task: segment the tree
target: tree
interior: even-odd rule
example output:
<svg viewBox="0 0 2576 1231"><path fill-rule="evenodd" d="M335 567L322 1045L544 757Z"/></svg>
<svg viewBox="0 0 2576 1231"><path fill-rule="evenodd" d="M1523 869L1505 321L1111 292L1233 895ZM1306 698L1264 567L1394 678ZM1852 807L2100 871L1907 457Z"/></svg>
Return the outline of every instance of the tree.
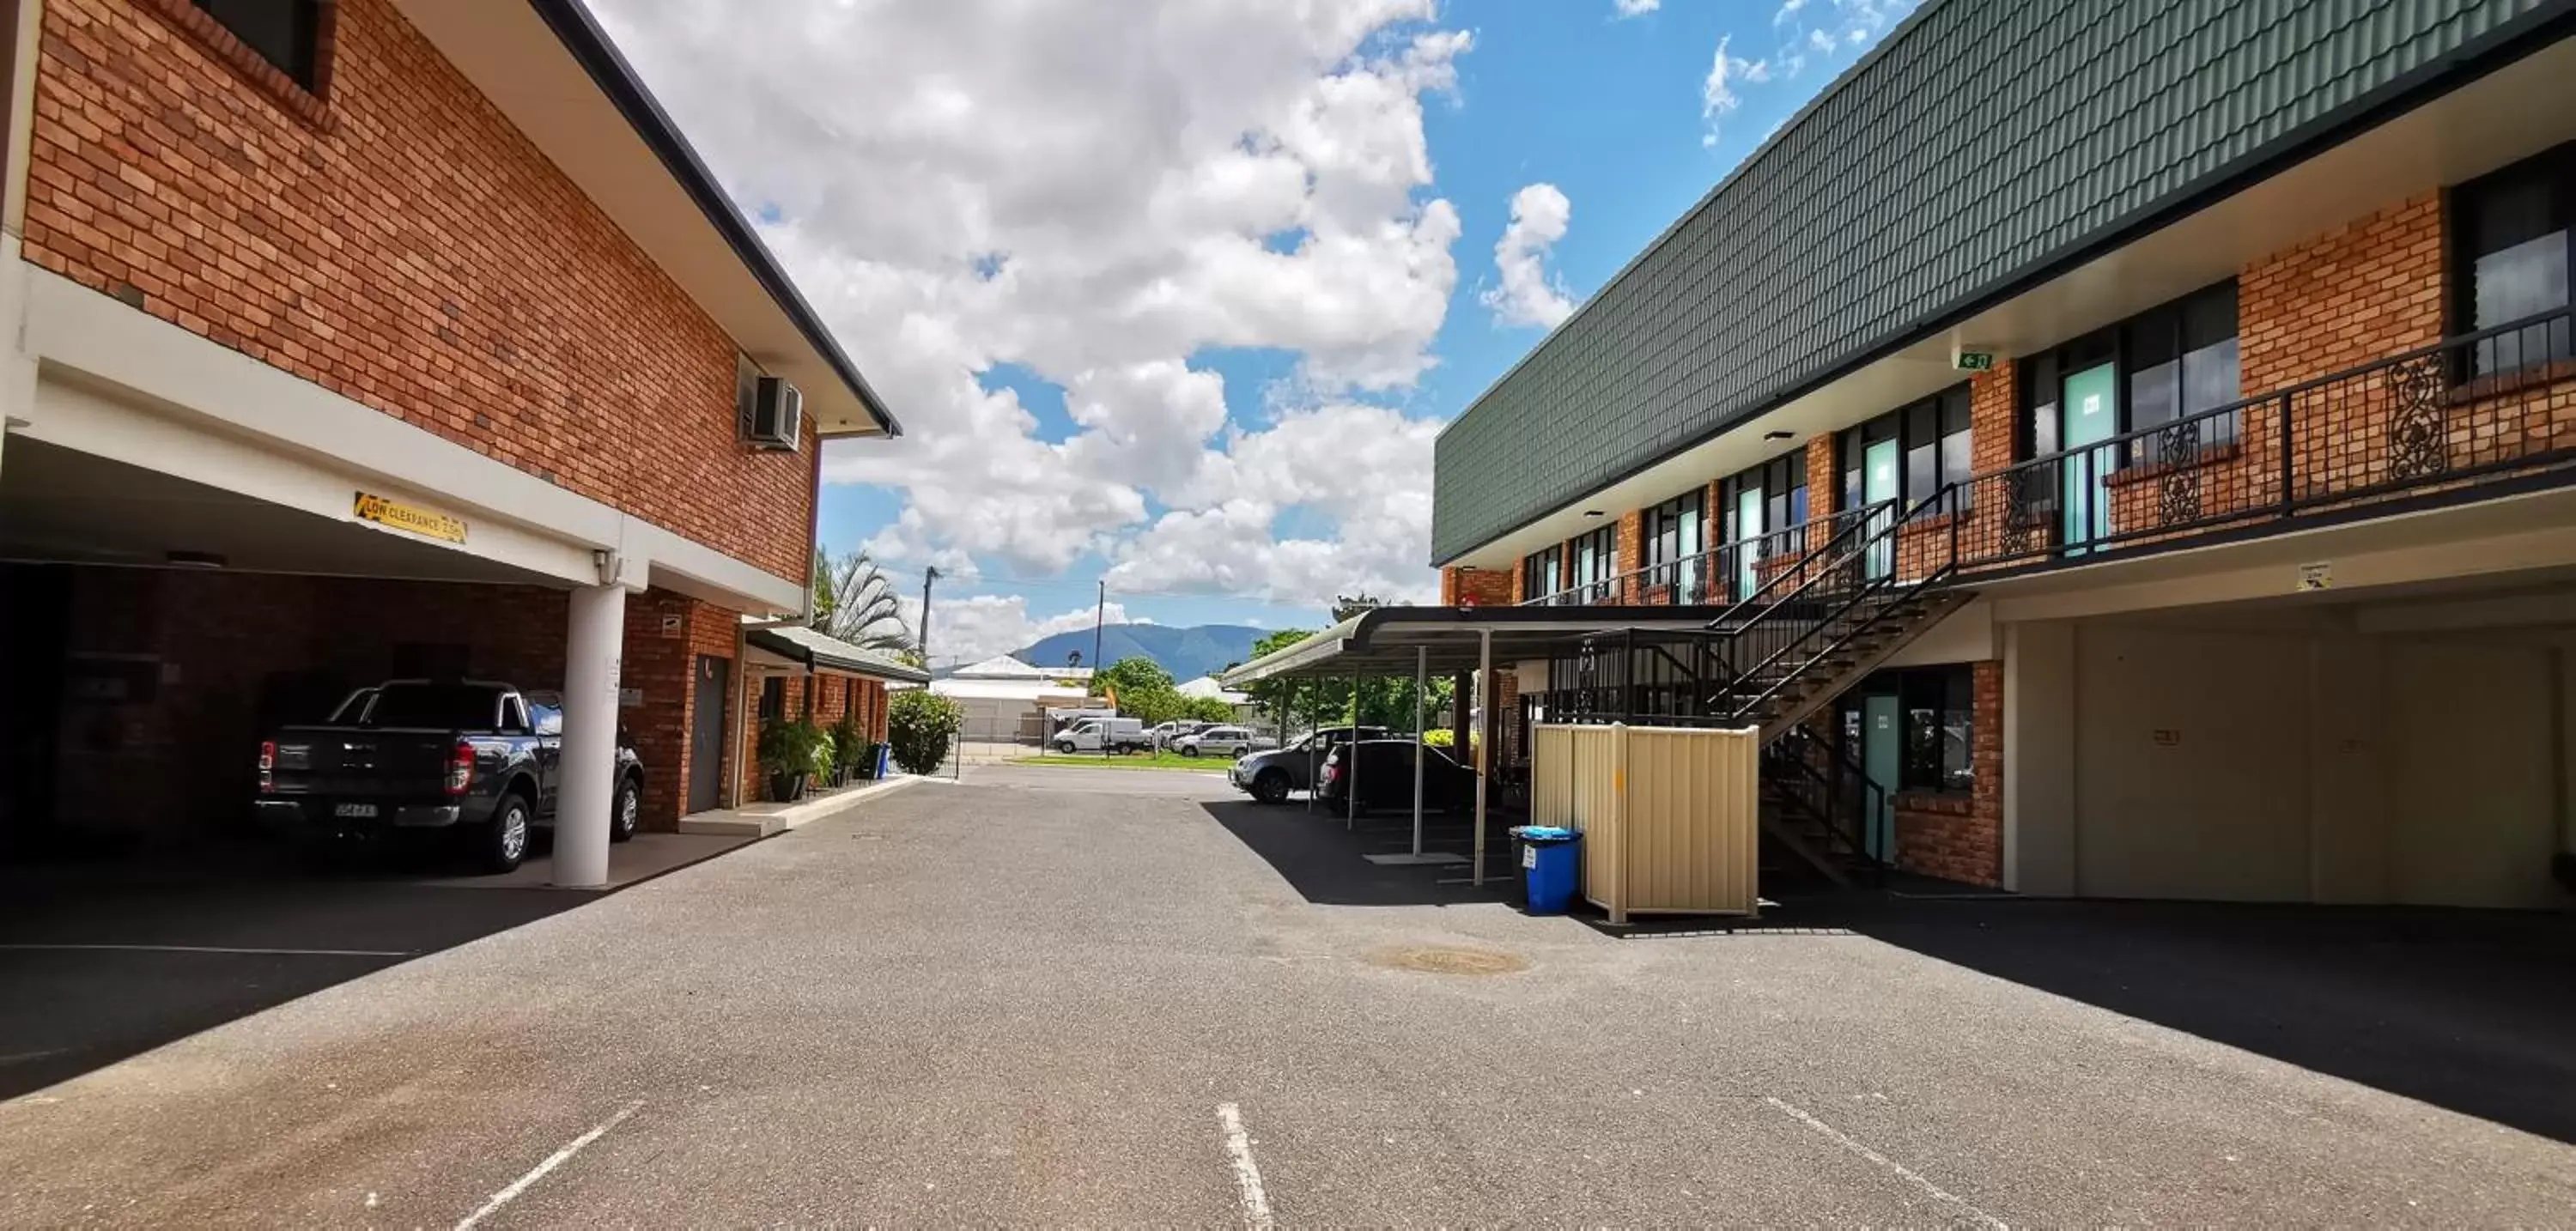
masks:
<svg viewBox="0 0 2576 1231"><path fill-rule="evenodd" d="M1114 689L1117 709L1122 715L1139 719L1151 726L1185 716L1186 699L1180 696L1170 674L1150 657L1131 656L1093 674L1089 690L1092 696L1101 696Z"/></svg>
<svg viewBox="0 0 2576 1231"><path fill-rule="evenodd" d="M1182 708L1181 717L1208 723L1232 723L1236 718L1235 708L1224 700L1214 697L1181 697Z"/></svg>
<svg viewBox="0 0 2576 1231"><path fill-rule="evenodd" d="M955 700L918 688L894 692L888 701L888 726L892 760L906 772L924 776L936 770L949 753L951 744L966 721L963 709Z"/></svg>
<svg viewBox="0 0 2576 1231"><path fill-rule="evenodd" d="M918 651L914 631L904 626L892 580L863 549L835 561L818 546L813 558L813 613L809 624L819 632L864 649L901 654Z"/></svg>

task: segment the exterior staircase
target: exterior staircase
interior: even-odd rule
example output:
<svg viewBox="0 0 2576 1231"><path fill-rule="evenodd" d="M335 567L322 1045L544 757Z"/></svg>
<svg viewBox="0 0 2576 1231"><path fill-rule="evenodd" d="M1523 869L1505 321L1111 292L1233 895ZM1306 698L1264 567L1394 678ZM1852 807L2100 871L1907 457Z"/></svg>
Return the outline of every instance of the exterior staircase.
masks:
<svg viewBox="0 0 2576 1231"><path fill-rule="evenodd" d="M1823 541L1708 625L1703 683L1712 690L1700 709L1730 726L1758 728L1763 746L1761 828L1770 848L1842 887L1884 869L1870 853L1867 827L1886 812L1885 792L1863 772L1853 751L1809 722L1910 643L1974 598L1956 585L1954 558L1932 558L1901 538L1941 496L1904 511L1886 504L1847 515Z"/></svg>

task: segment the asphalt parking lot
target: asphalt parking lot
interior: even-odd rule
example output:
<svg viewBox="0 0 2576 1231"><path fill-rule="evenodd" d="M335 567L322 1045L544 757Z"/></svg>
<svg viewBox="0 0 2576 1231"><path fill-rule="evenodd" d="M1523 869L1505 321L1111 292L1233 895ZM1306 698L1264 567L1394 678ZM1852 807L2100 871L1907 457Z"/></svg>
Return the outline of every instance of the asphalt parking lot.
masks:
<svg viewBox="0 0 2576 1231"><path fill-rule="evenodd" d="M291 1223L481 1226L652 1223L1971 1223L2549 1224L2576 1208L2576 1150L2564 1140L2205 1033L2087 999L2083 987L1851 923L1614 937L1574 919L1527 918L1501 899L1387 892L1343 904L1319 901L1278 866L1297 836L1294 809L1226 823L1223 786L1144 782L1144 772L974 771L960 784L918 788L605 898L348 981L0 1105L0 1209L17 1225ZM2568 1046L2535 1046L2517 1028L2489 1044L2527 1083L2565 1079Z"/></svg>

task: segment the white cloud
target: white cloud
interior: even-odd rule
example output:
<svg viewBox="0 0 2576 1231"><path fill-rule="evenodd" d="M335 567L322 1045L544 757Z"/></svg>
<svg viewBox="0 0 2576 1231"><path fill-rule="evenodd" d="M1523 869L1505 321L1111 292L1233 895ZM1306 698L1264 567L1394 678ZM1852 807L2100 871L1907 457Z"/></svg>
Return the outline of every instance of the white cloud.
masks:
<svg viewBox="0 0 2576 1231"><path fill-rule="evenodd" d="M1555 185L1543 182L1526 185L1512 196L1508 223L1494 250L1500 285L1487 288L1480 297L1502 325L1552 328L1572 313L1575 304L1558 279L1551 278L1544 263L1554 243L1564 237L1570 224L1571 201Z"/></svg>
<svg viewBox="0 0 2576 1231"><path fill-rule="evenodd" d="M944 668L1007 654L1057 633L1093 628L1095 608L1090 603L1049 617L1031 617L1024 596L975 595L951 598L934 595L932 606L931 645L933 665ZM908 627L919 628L920 604L917 595L899 600L903 617ZM1107 624L1134 622L1120 603L1108 602L1099 616Z"/></svg>
<svg viewBox="0 0 2576 1231"><path fill-rule="evenodd" d="M1780 41L1774 53L1760 60L1731 55L1728 40L1722 39L1710 70L1703 83L1703 146L1713 148L1721 142L1721 121L1744 103L1740 87L1799 77L1813 57L1838 72L1845 53L1859 49L1889 29L1914 8L1920 0L1784 0L1775 11L1772 24ZM1776 132L1781 124L1775 121L1768 132Z"/></svg>
<svg viewBox="0 0 2576 1231"><path fill-rule="evenodd" d="M1119 545L1106 580L1112 592L1231 594L1292 606L1318 606L1336 595L1366 592L1391 600L1428 601L1436 595L1435 577L1425 569L1431 500L1427 486L1438 423L1406 418L1387 408L1342 402L1286 413L1264 431L1231 433L1226 451L1209 454L1199 476L1175 497L1176 507L1141 534ZM1297 509L1331 522L1339 529L1335 538L1281 537L1279 522Z"/></svg>
<svg viewBox="0 0 2576 1231"><path fill-rule="evenodd" d="M1721 38L1713 57L1712 65L1703 82L1703 147L1714 147L1718 142L1720 121L1741 106L1741 98L1735 88L1740 84L1758 84L1769 80L1771 70L1767 61L1752 61L1730 54L1731 35Z"/></svg>
<svg viewBox="0 0 2576 1231"><path fill-rule="evenodd" d="M1056 572L1092 551L1118 558L1170 509L1206 511L1174 499L1215 469L1248 470L1225 423L1222 379L1189 361L1208 348L1275 348L1298 356L1293 386L1309 407L1365 391L1403 392L1425 373L1456 282L1457 211L1436 195L1422 113L1427 99L1451 91L1471 34L1438 27L1435 0L1111 0L1031 6L1015 0L951 0L937 5L854 5L836 0L772 0L755 8L723 0L593 0L620 45L748 212L772 218L762 233L907 427L906 439L832 446L825 459L826 482L884 484L904 492L904 510L867 545L906 566L986 557L1015 571ZM1316 537L1318 582L1298 600L1317 604L1355 583L1321 577L1378 568L1381 526L1356 523ZM1071 432L1051 440L1012 391L986 392L976 375L1010 362L1064 388ZM1428 464L1389 482L1427 488ZM1392 414L1353 430L1406 431Z"/></svg>
<svg viewBox="0 0 2576 1231"><path fill-rule="evenodd" d="M1656 11L1660 8L1661 0L1613 0L1617 18L1621 19L1632 18Z"/></svg>

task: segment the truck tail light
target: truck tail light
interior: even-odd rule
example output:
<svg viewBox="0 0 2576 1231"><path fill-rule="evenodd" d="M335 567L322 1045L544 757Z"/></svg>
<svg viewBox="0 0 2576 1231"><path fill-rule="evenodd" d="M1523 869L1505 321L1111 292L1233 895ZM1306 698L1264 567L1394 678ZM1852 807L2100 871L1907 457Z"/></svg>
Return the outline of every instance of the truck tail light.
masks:
<svg viewBox="0 0 2576 1231"><path fill-rule="evenodd" d="M274 792L274 771L276 763L276 745L274 741L262 741L257 764L259 779L259 790L263 793Z"/></svg>
<svg viewBox="0 0 2576 1231"><path fill-rule="evenodd" d="M444 784L445 793L452 796L463 795L471 783L475 759L475 753L472 743L461 740L456 743L451 752Z"/></svg>

